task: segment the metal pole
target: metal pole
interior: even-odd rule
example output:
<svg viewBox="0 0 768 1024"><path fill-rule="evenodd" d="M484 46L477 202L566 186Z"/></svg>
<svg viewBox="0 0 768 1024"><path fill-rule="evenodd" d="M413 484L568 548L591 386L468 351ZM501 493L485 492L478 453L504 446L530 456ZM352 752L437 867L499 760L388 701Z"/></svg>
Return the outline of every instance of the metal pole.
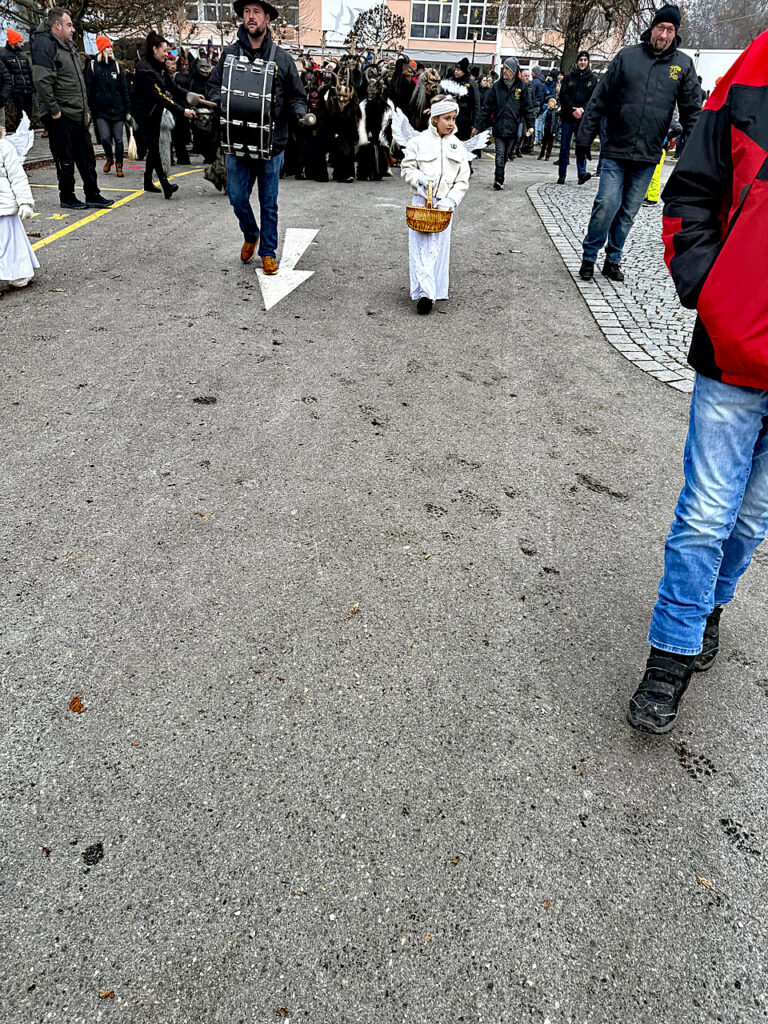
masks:
<svg viewBox="0 0 768 1024"><path fill-rule="evenodd" d="M473 43L472 60L472 64L474 67L475 59L476 48L477 38L477 31L473 31Z"/></svg>

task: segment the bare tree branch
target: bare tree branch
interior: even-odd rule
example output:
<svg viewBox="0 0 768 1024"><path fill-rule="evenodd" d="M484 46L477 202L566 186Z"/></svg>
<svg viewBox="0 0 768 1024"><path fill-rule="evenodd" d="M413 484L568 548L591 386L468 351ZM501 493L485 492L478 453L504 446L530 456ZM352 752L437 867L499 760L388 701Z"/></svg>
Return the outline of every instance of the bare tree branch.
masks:
<svg viewBox="0 0 768 1024"><path fill-rule="evenodd" d="M372 49L377 59L385 52L395 52L401 49L405 41L406 27L404 18L393 13L386 3L380 4L358 15L350 32L345 40L344 45L355 51Z"/></svg>

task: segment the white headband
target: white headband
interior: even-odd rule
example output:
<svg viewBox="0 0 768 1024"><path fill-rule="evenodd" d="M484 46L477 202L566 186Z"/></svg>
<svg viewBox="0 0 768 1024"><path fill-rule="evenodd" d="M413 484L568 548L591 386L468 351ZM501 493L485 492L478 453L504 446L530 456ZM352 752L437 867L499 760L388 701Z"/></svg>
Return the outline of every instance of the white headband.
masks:
<svg viewBox="0 0 768 1024"><path fill-rule="evenodd" d="M430 116L434 117L454 111L458 112L459 106L455 100L447 99L434 103L430 108Z"/></svg>

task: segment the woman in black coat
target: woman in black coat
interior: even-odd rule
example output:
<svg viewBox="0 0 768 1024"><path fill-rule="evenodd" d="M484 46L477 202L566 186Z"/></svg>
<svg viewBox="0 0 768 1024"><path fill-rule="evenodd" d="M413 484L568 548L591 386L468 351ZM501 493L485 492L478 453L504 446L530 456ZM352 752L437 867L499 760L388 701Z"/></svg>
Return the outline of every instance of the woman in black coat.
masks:
<svg viewBox="0 0 768 1024"><path fill-rule="evenodd" d="M147 37L145 45L145 56L136 63L133 86L132 112L147 142L147 153L144 178L144 191L157 193L161 191L153 184L152 175L156 173L167 200L179 189L177 184L169 182L163 169L159 147L161 118L164 110L182 114L189 119L194 118L194 112L188 105L188 93L174 83L166 67L168 44L166 40L152 30Z"/></svg>
<svg viewBox="0 0 768 1024"><path fill-rule="evenodd" d="M86 83L88 103L105 156L104 173L108 173L114 164L118 178L123 176L124 138L124 123L129 111L129 96L127 79L123 70L115 59L111 41L105 35L98 35L96 41L98 56L86 66Z"/></svg>

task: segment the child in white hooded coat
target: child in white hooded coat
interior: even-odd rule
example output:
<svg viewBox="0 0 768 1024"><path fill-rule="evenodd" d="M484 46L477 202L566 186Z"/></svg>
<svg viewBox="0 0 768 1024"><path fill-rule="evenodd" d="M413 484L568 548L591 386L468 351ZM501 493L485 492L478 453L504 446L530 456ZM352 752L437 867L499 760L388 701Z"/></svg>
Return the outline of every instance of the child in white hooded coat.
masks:
<svg viewBox="0 0 768 1024"><path fill-rule="evenodd" d="M9 139L4 137L4 130L0 129L0 281L8 281L13 287L22 288L30 282L39 264L30 244L22 222L32 217L34 210L34 201L29 183L20 157L15 147Z"/></svg>
<svg viewBox="0 0 768 1024"><path fill-rule="evenodd" d="M452 98L437 96L432 102L429 128L412 138L408 143L401 164L401 175L413 190L412 205L426 205L429 181L433 183L433 203L440 209L454 211L469 187L470 171L468 152L464 145L456 136L455 121L459 106ZM421 314L429 314L436 299L448 299L451 222L443 232L423 233L409 228L409 257L411 298L417 301L417 311Z"/></svg>

